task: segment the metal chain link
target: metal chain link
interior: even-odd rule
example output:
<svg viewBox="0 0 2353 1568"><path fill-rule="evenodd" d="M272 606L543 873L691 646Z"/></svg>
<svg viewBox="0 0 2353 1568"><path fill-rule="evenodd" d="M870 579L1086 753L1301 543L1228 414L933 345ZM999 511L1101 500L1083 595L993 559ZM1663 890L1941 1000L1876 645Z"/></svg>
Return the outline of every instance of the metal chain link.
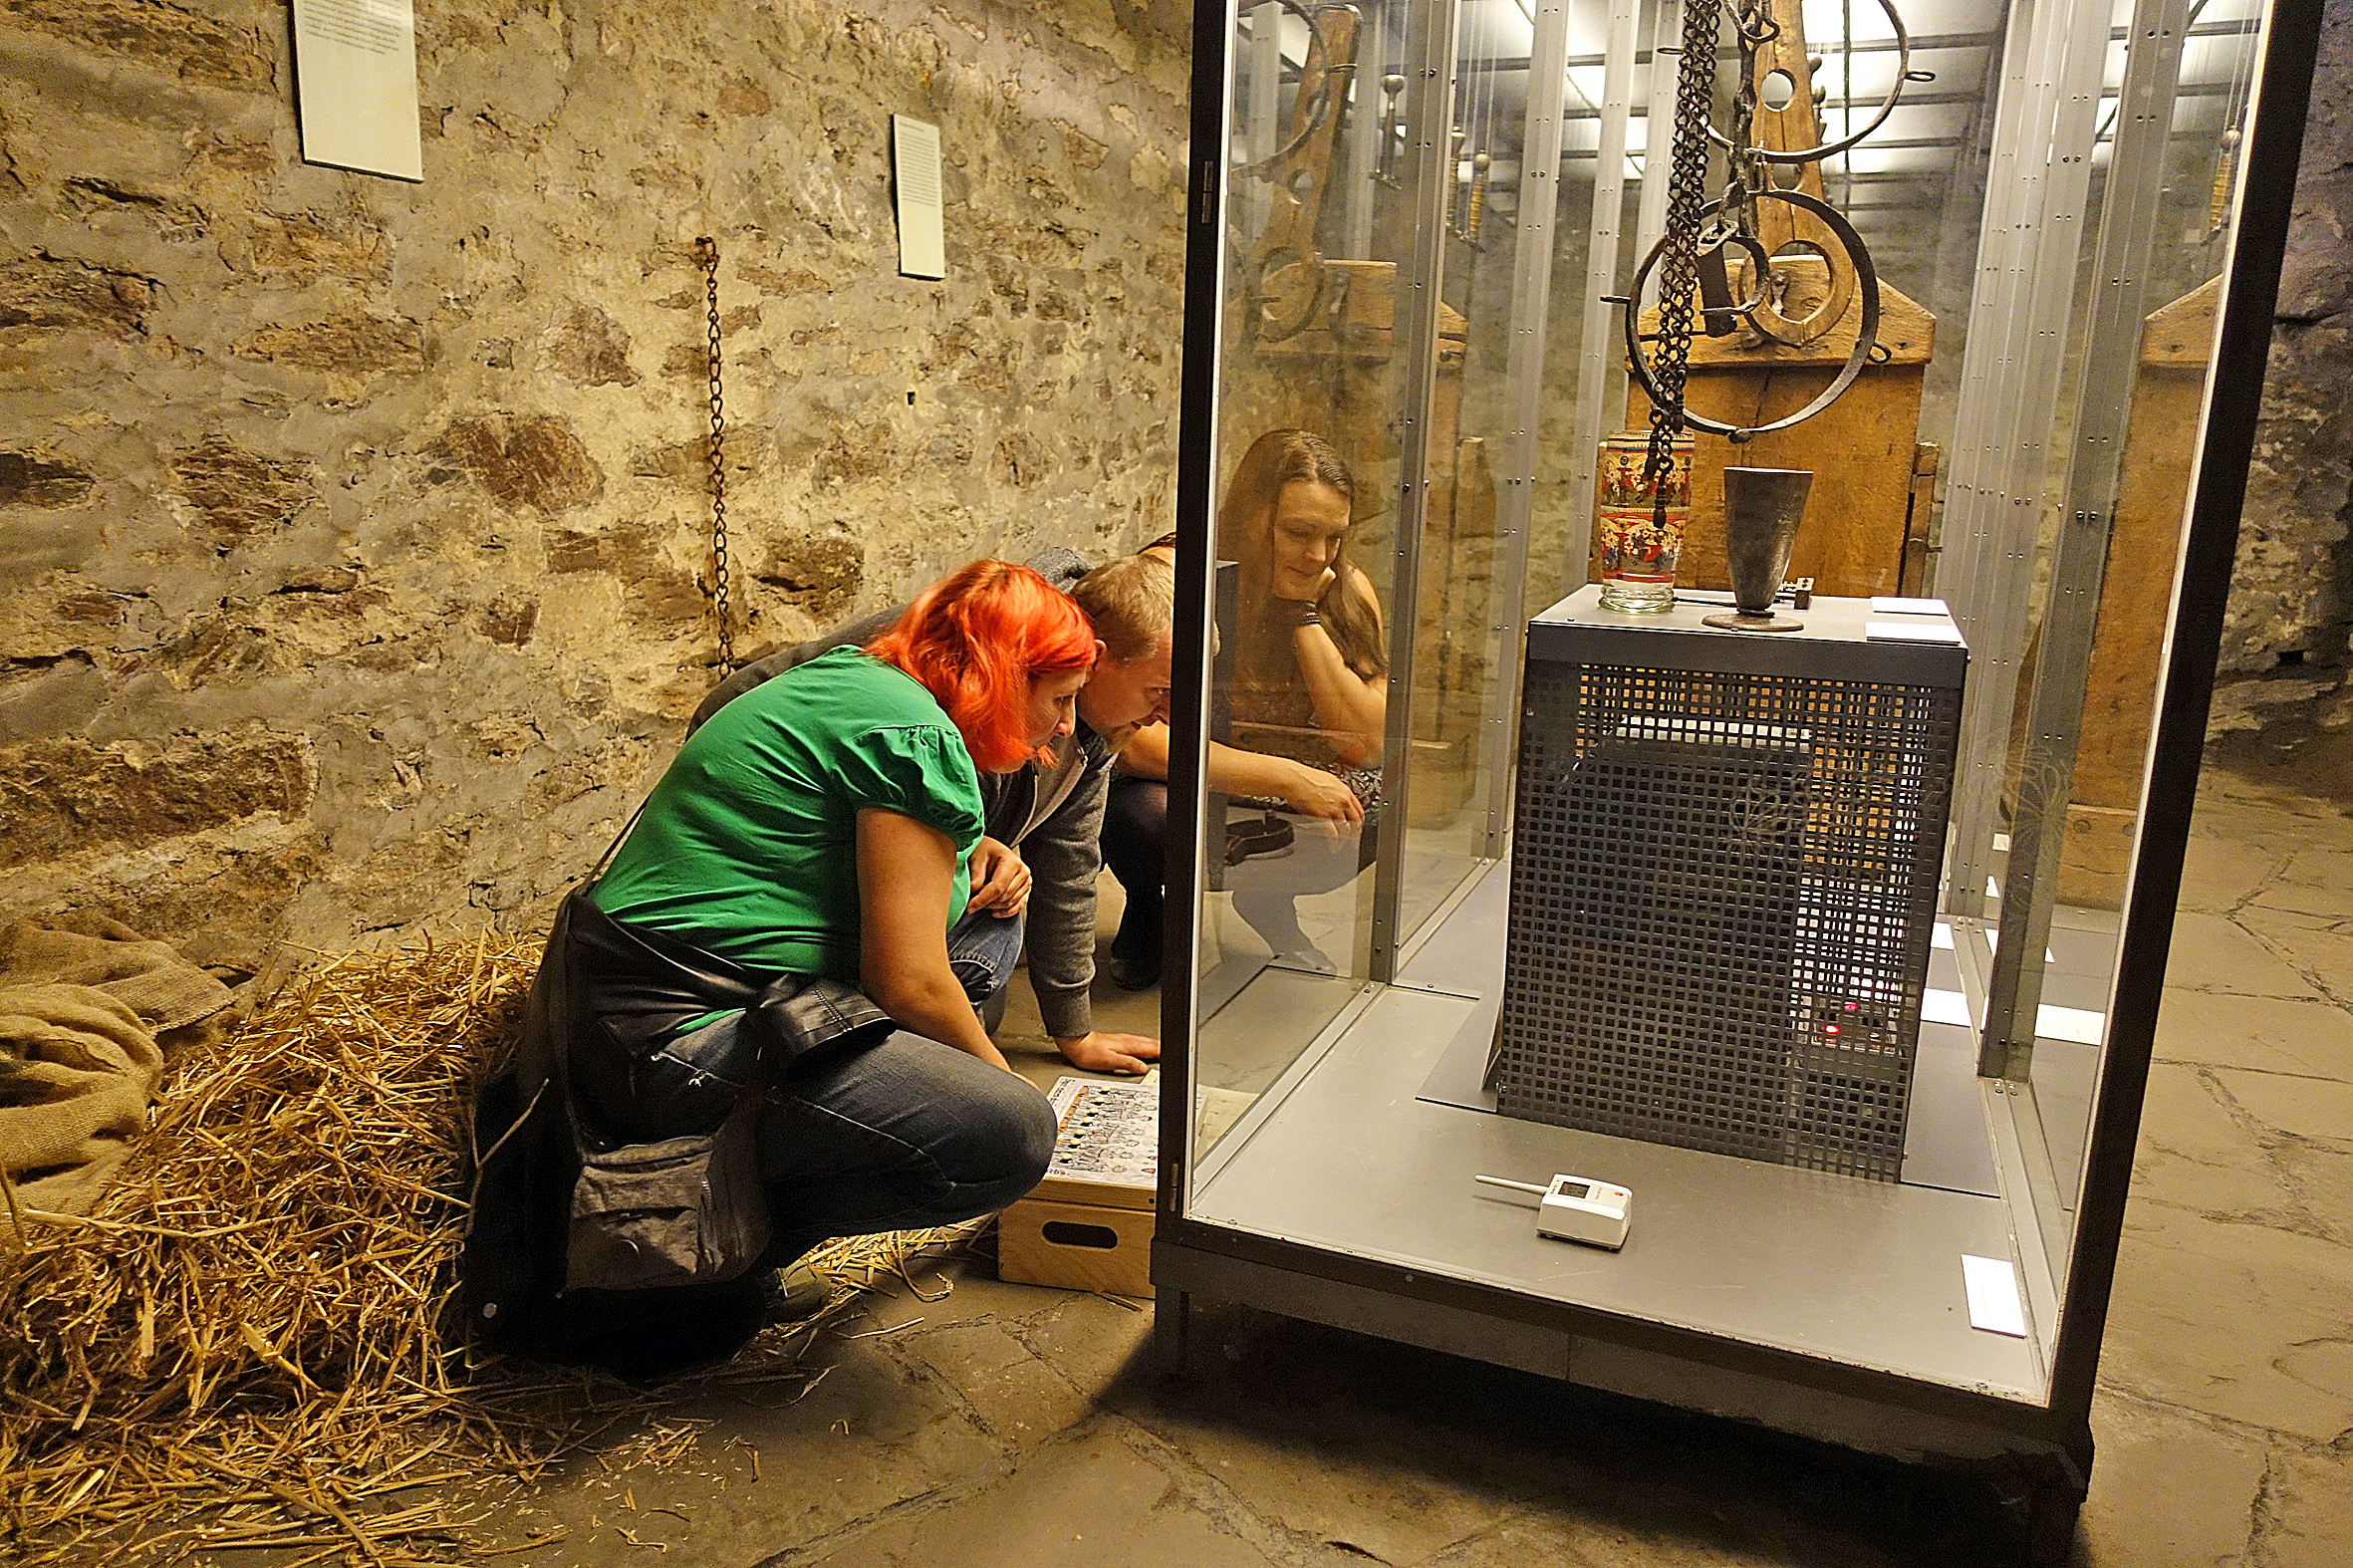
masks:
<svg viewBox="0 0 2353 1568"><path fill-rule="evenodd" d="M1866 245L1841 215L1820 198L1770 178L1774 164L1801 165L1837 154L1872 133L1894 109L1904 83L1933 81L1933 73L1910 70L1911 42L1893 0L1879 0L1896 38L1899 79L1869 127L1844 140L1792 150L1768 149L1753 141L1759 87L1756 73L1765 46L1785 35L1773 9L1792 0L1691 0L1684 12L1681 49L1660 49L1679 56L1665 231L1638 268L1631 295L1603 297L1626 309L1626 344L1635 377L1652 402L1651 427L1643 474L1661 522L1669 500L1664 481L1674 472L1674 438L1695 425L1737 442L1814 417L1846 391L1867 363L1886 363L1886 350L1875 341L1881 310L1876 275ZM1844 317L1819 305L1806 321L1792 324L1779 315L1788 285L1759 237L1758 213L1764 201L1779 202L1806 216L1846 253L1862 303L1859 329L1846 363L1821 394L1794 413L1751 428L1725 424L1689 412L1685 400L1698 291L1705 273L1709 289L1708 331L1729 332L1728 319L1745 320L1752 332L1789 346L1814 342ZM1712 125L1717 30L1728 13L1733 24L1739 77L1731 99L1735 124L1728 138ZM1744 301L1727 294L1728 272L1707 262L1729 245L1744 253L1754 273ZM1704 199L1710 143L1727 147L1727 181L1719 201ZM1657 332L1641 333L1641 302L1654 281L1658 290ZM1813 134L1827 134L1817 116Z"/></svg>
<svg viewBox="0 0 2353 1568"><path fill-rule="evenodd" d="M1643 472L1644 484L1653 491L1655 508L1663 511L1667 501L1666 482L1674 470L1673 439L1684 430L1684 397L1694 321L1693 299L1698 285L1698 214L1704 203L1708 156L1708 120L1712 105L1720 0L1690 0L1685 12L1675 105L1667 219L1659 272L1660 327L1652 374L1659 390L1651 413L1651 433Z"/></svg>
<svg viewBox="0 0 2353 1568"><path fill-rule="evenodd" d="M731 605L731 578L726 517L723 448L725 425L722 372L721 326L718 299L718 249L712 236L700 236L695 242L698 261L705 273L707 321L708 467L712 509L712 598L717 627L718 665L722 673L731 673L735 666Z"/></svg>
<svg viewBox="0 0 2353 1568"><path fill-rule="evenodd" d="M1754 197L1767 187L1767 165L1755 149L1753 121L1757 102L1756 69L1759 50L1780 36L1781 29L1764 0L1738 0L1733 19L1738 48L1738 76L1734 94L1734 126L1729 139L1734 150L1727 157L1728 177L1719 220L1728 229L1754 239L1756 233Z"/></svg>

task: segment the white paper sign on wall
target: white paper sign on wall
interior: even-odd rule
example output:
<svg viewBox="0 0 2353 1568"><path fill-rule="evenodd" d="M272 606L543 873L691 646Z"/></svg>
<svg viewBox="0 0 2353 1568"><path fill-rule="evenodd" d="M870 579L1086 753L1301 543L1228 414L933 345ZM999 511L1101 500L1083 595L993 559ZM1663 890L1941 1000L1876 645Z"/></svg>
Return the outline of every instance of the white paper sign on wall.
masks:
<svg viewBox="0 0 2353 1568"><path fill-rule="evenodd" d="M303 157L307 161L412 180L422 180L412 0L293 0L296 79Z"/></svg>
<svg viewBox="0 0 2353 1568"><path fill-rule="evenodd" d="M940 137L937 126L896 114L892 118L900 249L900 272L906 276L935 280L944 278L943 205L940 171Z"/></svg>

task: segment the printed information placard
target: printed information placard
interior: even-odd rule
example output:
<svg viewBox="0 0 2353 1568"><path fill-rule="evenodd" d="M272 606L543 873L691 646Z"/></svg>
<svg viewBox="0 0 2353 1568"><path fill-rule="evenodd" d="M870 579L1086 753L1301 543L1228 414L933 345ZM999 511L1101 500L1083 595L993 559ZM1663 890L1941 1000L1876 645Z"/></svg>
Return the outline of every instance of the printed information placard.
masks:
<svg viewBox="0 0 2353 1568"><path fill-rule="evenodd" d="M412 0L294 0L294 30L299 120L304 161L421 181L421 145L416 78Z"/></svg>

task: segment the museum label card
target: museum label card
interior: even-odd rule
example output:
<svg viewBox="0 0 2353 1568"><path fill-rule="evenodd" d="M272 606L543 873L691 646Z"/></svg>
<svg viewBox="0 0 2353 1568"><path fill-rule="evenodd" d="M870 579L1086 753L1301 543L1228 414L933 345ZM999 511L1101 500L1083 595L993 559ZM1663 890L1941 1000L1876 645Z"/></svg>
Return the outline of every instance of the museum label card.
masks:
<svg viewBox="0 0 2353 1568"><path fill-rule="evenodd" d="M1866 628L1866 641L1890 641L1961 645L1963 640L1961 633L1949 622L1931 619L1911 620L1867 621Z"/></svg>
<svg viewBox="0 0 2353 1568"><path fill-rule="evenodd" d="M302 153L306 161L416 181L422 180L412 0L293 0L298 101Z"/></svg>
<svg viewBox="0 0 2353 1568"><path fill-rule="evenodd" d="M2013 1266L2009 1261L1964 1254L1961 1259L1969 1318L1974 1329L2024 1339L2026 1329Z"/></svg>
<svg viewBox="0 0 2353 1568"><path fill-rule="evenodd" d="M900 272L905 276L931 279L944 278L943 205L940 171L940 137L937 126L895 114L892 118L894 159L900 245Z"/></svg>

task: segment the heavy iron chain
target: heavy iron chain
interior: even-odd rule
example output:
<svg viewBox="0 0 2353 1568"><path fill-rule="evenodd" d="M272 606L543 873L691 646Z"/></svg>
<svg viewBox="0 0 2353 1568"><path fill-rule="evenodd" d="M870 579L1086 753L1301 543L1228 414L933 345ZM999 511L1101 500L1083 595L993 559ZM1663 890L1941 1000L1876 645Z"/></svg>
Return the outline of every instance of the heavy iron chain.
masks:
<svg viewBox="0 0 2353 1568"><path fill-rule="evenodd" d="M725 427L722 369L721 326L718 299L718 249L712 236L700 236L695 242L698 262L705 272L707 335L708 469L712 509L712 596L717 628L718 664L722 673L732 672L735 666L731 610L731 576L726 515L723 446Z"/></svg>
<svg viewBox="0 0 2353 1568"><path fill-rule="evenodd" d="M1675 107L1668 208L1659 272L1659 338L1652 371L1659 391L1651 412L1651 431L1643 475L1659 512L1668 504L1666 482L1674 470L1674 438L1685 429L1684 398L1694 321L1693 300L1698 286L1699 212L1704 203L1720 0L1689 0L1685 10Z"/></svg>
<svg viewBox="0 0 2353 1568"><path fill-rule="evenodd" d="M1757 100L1756 65L1759 50L1779 36L1781 29L1764 0L1738 0L1732 16L1738 47L1738 77L1733 99L1734 121L1730 140L1733 150L1728 156L1728 177L1718 221L1729 231L1755 238L1755 196L1767 187L1767 162L1754 150L1754 117Z"/></svg>

